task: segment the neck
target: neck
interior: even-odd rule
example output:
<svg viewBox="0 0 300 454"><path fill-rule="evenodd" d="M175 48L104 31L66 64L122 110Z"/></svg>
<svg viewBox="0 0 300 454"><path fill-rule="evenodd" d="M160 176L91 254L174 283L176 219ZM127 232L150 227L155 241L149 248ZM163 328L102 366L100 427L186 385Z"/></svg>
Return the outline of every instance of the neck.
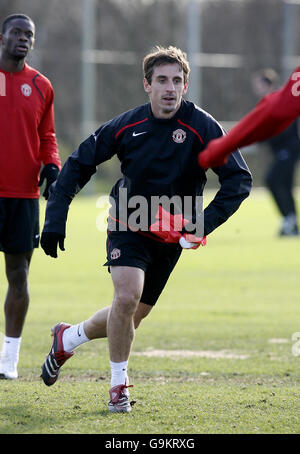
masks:
<svg viewBox="0 0 300 454"><path fill-rule="evenodd" d="M182 102L180 102L176 108L177 109L175 109L171 111L166 110L163 108L159 107L155 108L151 103L151 106L152 112L154 117L160 119L170 119L175 116L175 115L180 108Z"/></svg>
<svg viewBox="0 0 300 454"><path fill-rule="evenodd" d="M162 109L158 109L158 110L153 109L153 106L151 106L153 115L155 118L162 119L169 119L173 117L176 113L178 111L179 107L175 110L170 111L166 111Z"/></svg>
<svg viewBox="0 0 300 454"><path fill-rule="evenodd" d="M10 72L19 72L23 70L25 63L25 59L18 60L8 59L3 57L5 56L1 55L0 56L0 67L3 71Z"/></svg>

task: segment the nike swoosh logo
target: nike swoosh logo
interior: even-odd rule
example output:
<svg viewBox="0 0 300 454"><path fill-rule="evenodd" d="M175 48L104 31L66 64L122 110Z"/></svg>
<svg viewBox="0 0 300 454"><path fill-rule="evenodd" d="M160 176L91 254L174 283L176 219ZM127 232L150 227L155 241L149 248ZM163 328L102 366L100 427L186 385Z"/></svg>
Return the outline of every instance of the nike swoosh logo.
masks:
<svg viewBox="0 0 300 454"><path fill-rule="evenodd" d="M81 335L79 331L79 327L78 325L77 332L78 336L81 337Z"/></svg>
<svg viewBox="0 0 300 454"><path fill-rule="evenodd" d="M143 131L145 132L141 132L139 133L133 132L132 136L134 137L147 133L147 131Z"/></svg>

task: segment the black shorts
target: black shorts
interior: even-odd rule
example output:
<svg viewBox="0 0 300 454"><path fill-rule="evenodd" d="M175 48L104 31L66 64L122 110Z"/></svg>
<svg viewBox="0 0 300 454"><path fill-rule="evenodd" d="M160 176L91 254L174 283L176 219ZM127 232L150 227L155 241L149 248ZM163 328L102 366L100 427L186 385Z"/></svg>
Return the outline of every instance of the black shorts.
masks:
<svg viewBox="0 0 300 454"><path fill-rule="evenodd" d="M143 292L141 298L141 302L154 306L164 288L181 254L183 248L178 244L167 244L156 241L142 234L129 231L124 232L109 232L107 239L107 262L103 265L108 266L128 266L140 268L145 272L145 279Z"/></svg>
<svg viewBox="0 0 300 454"><path fill-rule="evenodd" d="M0 251L10 254L17 254L31 251L39 245L39 199L4 198L0 197Z"/></svg>

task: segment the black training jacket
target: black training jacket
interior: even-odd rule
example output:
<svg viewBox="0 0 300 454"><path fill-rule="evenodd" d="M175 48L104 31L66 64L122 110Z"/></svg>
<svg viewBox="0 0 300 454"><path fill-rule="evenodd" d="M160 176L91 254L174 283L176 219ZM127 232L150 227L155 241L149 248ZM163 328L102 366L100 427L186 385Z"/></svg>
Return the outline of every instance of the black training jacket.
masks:
<svg viewBox="0 0 300 454"><path fill-rule="evenodd" d="M44 232L55 232L65 235L66 223L69 206L73 198L95 173L98 165L117 155L120 161L122 177L112 188L111 195L118 206L119 188L126 188L128 197L139 195L148 199L152 196L188 196L192 197L201 196L207 179L205 170L199 167L197 160L198 154L205 148L209 141L224 134L223 129L213 117L193 103L183 100L178 112L170 119L157 119L152 115L150 102L119 115L101 126L97 131L84 141L65 163L57 180L51 187L49 199L47 205ZM219 177L220 187L214 198L204 211L204 234L207 235L223 223L237 210L241 203L250 193L252 182L251 173L238 150L229 157L226 165L212 169Z"/></svg>

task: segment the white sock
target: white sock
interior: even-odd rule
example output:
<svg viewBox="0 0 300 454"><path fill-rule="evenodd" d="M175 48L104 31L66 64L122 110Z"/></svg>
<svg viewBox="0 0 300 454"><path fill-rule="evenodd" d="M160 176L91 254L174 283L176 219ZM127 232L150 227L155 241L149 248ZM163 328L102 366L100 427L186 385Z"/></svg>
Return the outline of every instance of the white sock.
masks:
<svg viewBox="0 0 300 454"><path fill-rule="evenodd" d="M63 346L65 351L70 352L71 352L80 345L89 341L91 340L86 336L83 326L83 322L80 323L75 325L72 325L68 328L64 330L62 338Z"/></svg>
<svg viewBox="0 0 300 454"><path fill-rule="evenodd" d="M12 359L15 363L18 363L19 358L19 354L21 342L21 337L16 338L12 337L4 336L4 338L1 355L2 358L8 358Z"/></svg>
<svg viewBox="0 0 300 454"><path fill-rule="evenodd" d="M111 371L111 387L118 386L116 385L124 384L129 385L129 381L127 373L128 361L120 362L117 363L115 362L110 361Z"/></svg>

